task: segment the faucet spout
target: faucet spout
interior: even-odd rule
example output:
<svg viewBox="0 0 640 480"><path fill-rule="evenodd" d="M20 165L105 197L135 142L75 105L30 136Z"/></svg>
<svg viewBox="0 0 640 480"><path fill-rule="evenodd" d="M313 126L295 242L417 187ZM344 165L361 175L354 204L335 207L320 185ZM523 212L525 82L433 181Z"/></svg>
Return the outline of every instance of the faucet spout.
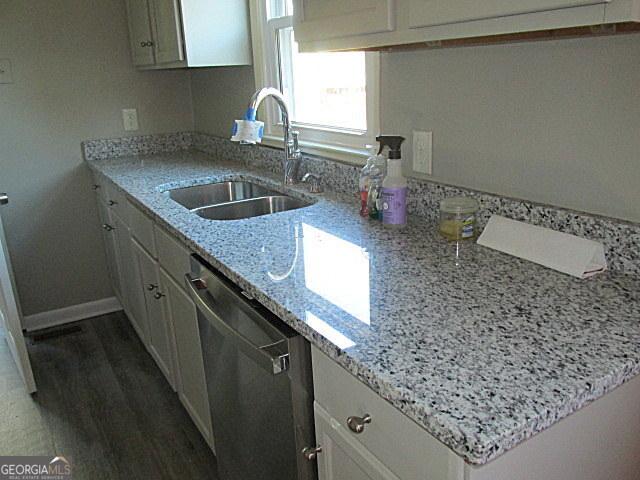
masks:
<svg viewBox="0 0 640 480"><path fill-rule="evenodd" d="M290 113L287 102L283 94L278 90L272 87L264 87L255 92L250 101L248 107L247 115L254 117L260 105L266 98L271 97L275 100L279 107L283 123L284 139L284 150L285 156L283 165L284 173L284 184L294 184L298 182L298 171L302 156L299 146L298 137L298 132L292 130L290 119Z"/></svg>

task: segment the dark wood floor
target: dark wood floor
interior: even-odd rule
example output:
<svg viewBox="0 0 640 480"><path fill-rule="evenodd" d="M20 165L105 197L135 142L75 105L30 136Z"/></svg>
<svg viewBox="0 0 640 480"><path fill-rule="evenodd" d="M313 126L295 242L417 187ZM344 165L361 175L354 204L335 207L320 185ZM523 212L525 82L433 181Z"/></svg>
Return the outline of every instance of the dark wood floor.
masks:
<svg viewBox="0 0 640 480"><path fill-rule="evenodd" d="M3 338L0 343L0 455L63 455L72 461L75 479L217 479L215 458L154 362L121 312L73 324L82 327L82 332L37 340L33 335L27 341L38 390L33 397L25 393Z"/></svg>

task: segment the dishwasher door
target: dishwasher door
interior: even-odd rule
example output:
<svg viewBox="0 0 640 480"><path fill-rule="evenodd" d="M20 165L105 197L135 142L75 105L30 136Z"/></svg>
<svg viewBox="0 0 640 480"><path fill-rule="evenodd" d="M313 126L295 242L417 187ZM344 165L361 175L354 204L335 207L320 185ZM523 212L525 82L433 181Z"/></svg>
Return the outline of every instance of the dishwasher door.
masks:
<svg viewBox="0 0 640 480"><path fill-rule="evenodd" d="M304 447L313 445L315 436L312 411L313 395L309 345L304 339L264 308L242 296L237 287L202 263L198 258L192 258L192 275L187 277L187 287L198 308L198 320L218 464L218 472L221 480L272 480L297 479L304 480L317 478L316 463L307 461L301 453Z"/></svg>

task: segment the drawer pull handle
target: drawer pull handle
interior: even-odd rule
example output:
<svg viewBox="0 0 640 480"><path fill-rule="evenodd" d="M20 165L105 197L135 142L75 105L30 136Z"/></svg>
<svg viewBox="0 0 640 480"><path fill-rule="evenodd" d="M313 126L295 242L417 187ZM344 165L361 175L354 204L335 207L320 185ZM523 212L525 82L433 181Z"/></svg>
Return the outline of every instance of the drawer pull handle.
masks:
<svg viewBox="0 0 640 480"><path fill-rule="evenodd" d="M317 455L322 452L322 446L318 445L320 446L314 447L305 447L302 451L302 453L304 457L307 461L314 461L317 459Z"/></svg>
<svg viewBox="0 0 640 480"><path fill-rule="evenodd" d="M100 187L100 185L98 184L94 184L92 187L93 190L98 190Z"/></svg>
<svg viewBox="0 0 640 480"><path fill-rule="evenodd" d="M114 206L118 204L118 202L117 201L109 200L108 203L109 206Z"/></svg>
<svg viewBox="0 0 640 480"><path fill-rule="evenodd" d="M156 289L157 287L158 289L158 285L153 284L149 284L147 287L147 288L148 291L152 291Z"/></svg>
<svg viewBox="0 0 640 480"><path fill-rule="evenodd" d="M103 224L102 227L105 230L109 232L113 231L114 229L115 228L108 224Z"/></svg>
<svg viewBox="0 0 640 480"><path fill-rule="evenodd" d="M154 295L154 297L157 301L158 300L165 296L165 295L160 292L156 292Z"/></svg>
<svg viewBox="0 0 640 480"><path fill-rule="evenodd" d="M353 416L347 417L347 424L350 430L355 433L359 434L363 432L366 424L370 424L372 420L371 416L369 414L365 414L363 417Z"/></svg>

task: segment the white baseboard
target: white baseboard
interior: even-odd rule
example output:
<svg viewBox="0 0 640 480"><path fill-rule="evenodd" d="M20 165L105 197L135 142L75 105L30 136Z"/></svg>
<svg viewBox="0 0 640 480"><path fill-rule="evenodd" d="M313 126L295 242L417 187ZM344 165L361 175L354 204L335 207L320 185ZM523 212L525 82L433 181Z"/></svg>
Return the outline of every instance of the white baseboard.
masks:
<svg viewBox="0 0 640 480"><path fill-rule="evenodd" d="M22 327L28 331L32 331L73 322L122 310L122 306L116 297L111 297L103 299L54 310L44 312L23 317L23 322Z"/></svg>

